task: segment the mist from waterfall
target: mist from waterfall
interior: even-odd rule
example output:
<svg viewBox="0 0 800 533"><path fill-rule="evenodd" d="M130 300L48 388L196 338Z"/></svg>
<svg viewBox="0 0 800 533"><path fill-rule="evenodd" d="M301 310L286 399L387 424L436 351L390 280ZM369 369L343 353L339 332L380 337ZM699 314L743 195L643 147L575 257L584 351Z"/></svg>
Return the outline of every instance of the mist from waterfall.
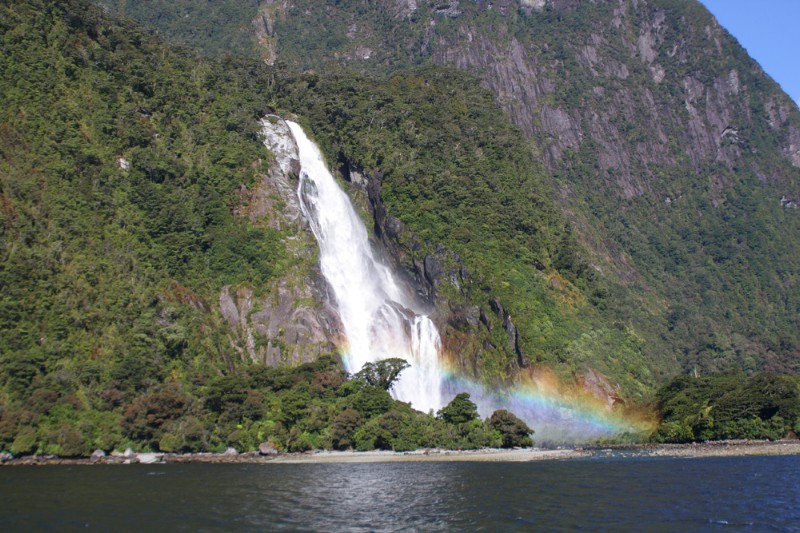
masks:
<svg viewBox="0 0 800 533"><path fill-rule="evenodd" d="M412 366L402 373L392 392L397 399L411 403L414 408L425 412L442 407L442 373L439 367L440 336L433 322L418 310L414 301L394 277L390 268L379 260L371 248L367 231L348 197L339 186L325 164L319 150L297 123L286 121L297 144L301 168L298 190L301 208L319 244L321 270L332 291L345 333L346 345L341 346L345 368L354 374L366 363L393 357L403 358Z"/></svg>

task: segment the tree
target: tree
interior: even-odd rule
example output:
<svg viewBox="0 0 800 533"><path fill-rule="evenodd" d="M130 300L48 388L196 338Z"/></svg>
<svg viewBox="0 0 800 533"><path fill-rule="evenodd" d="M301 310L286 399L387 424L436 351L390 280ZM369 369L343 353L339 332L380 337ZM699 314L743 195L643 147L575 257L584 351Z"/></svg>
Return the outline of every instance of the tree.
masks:
<svg viewBox="0 0 800 533"><path fill-rule="evenodd" d="M510 412L504 409L501 409L494 412L489 419L488 425L502 435L502 448L523 447L533 446L533 439L529 436L535 432L523 421Z"/></svg>
<svg viewBox="0 0 800 533"><path fill-rule="evenodd" d="M149 446L156 447L158 442L164 434L164 426L169 422L177 420L184 416L191 406L191 398L182 394L176 387L166 387L165 389L138 397L130 404L125 409L122 421L122 427L126 435L133 440L142 442Z"/></svg>
<svg viewBox="0 0 800 533"><path fill-rule="evenodd" d="M334 419L331 425L331 438L333 448L340 450L349 448L353 446L353 433L362 421L362 418L358 411L352 408L347 408L337 415Z"/></svg>
<svg viewBox="0 0 800 533"><path fill-rule="evenodd" d="M470 422L479 418L476 404L470 400L470 394L462 392L456 395L452 401L446 406L441 409L437 412L437 416L449 424L454 424L458 425Z"/></svg>
<svg viewBox="0 0 800 533"><path fill-rule="evenodd" d="M379 387L389 391L402 371L410 367L410 364L402 358L389 358L379 361L366 363L359 372L355 374L355 378L365 380L369 385Z"/></svg>
<svg viewBox="0 0 800 533"><path fill-rule="evenodd" d="M374 386L365 386L352 397L352 407L356 410L366 419L372 418L374 416L385 413L391 408L393 401L391 397L387 391L380 387Z"/></svg>

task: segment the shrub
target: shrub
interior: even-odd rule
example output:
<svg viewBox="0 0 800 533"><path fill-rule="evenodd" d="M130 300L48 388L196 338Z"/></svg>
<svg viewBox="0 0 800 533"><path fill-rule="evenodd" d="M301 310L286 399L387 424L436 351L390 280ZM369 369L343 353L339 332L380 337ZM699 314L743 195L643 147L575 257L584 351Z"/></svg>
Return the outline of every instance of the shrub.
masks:
<svg viewBox="0 0 800 533"><path fill-rule="evenodd" d="M494 411L488 422L489 427L500 433L503 448L522 447L528 447L533 445L533 441L530 435L535 432L526 423L505 409Z"/></svg>
<svg viewBox="0 0 800 533"><path fill-rule="evenodd" d="M470 400L470 394L462 392L456 395L452 401L446 406L441 409L437 412L438 417L442 419L445 423L452 424L464 424L470 422L479 418L476 404Z"/></svg>
<svg viewBox="0 0 800 533"><path fill-rule="evenodd" d="M339 450L351 448L354 444L353 435L356 429L361 422L362 418L358 411L352 408L347 408L336 416L333 421L331 428L332 447Z"/></svg>

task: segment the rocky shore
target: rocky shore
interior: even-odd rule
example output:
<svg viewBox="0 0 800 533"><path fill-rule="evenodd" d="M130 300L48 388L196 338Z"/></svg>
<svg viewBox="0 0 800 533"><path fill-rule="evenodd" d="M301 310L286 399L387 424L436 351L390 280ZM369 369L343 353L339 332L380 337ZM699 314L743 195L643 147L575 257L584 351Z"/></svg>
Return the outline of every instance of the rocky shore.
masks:
<svg viewBox="0 0 800 533"><path fill-rule="evenodd" d="M589 451L594 455L605 453L622 454L629 454L647 457L712 457L745 456L788 455L800 455L800 440L792 439L793 440L770 441L766 440L760 441L743 440L711 441L700 443L678 444L644 444L620 445L602 448L598 447L585 447L584 450Z"/></svg>
<svg viewBox="0 0 800 533"><path fill-rule="evenodd" d="M615 457L704 457L782 455L800 455L800 440L778 441L725 441L684 444L639 444L604 446L592 446L558 449L525 448L521 449L488 449L461 451L429 449L406 452L378 451L363 452L345 451L316 451L301 453L267 453L254 452L238 453L232 448L223 453L176 454L170 453L138 453L130 451L108 455L98 451L89 458L66 458L48 455L13 457L6 454L0 456L0 464L7 466L41 465L150 464L198 463L245 464L356 463L389 462L424 462L428 461L449 462L517 462Z"/></svg>

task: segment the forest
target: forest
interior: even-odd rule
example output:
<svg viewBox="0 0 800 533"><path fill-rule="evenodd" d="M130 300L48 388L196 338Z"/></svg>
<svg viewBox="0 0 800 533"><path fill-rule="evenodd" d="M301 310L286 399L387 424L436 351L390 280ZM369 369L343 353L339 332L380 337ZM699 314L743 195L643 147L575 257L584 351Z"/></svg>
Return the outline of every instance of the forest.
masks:
<svg viewBox="0 0 800 533"><path fill-rule="evenodd" d="M297 368L270 369L243 361L225 341L220 315L211 305L223 284L262 284L299 261L287 254L281 232L234 215L238 188L257 179L263 154L258 122L279 99L276 79L289 76L255 61L203 59L189 50L170 48L131 23L115 21L85 2L29 1L3 6L0 139L2 182L1 357L0 448L19 454L87 455L94 449L125 448L184 451L220 450L229 445L251 450L266 439L285 450L338 447L407 449L421 446L472 447L529 441L525 424L506 412L481 422L469 397L459 397L438 416L420 413L390 398L387 388L345 376L337 359L329 357Z"/></svg>

